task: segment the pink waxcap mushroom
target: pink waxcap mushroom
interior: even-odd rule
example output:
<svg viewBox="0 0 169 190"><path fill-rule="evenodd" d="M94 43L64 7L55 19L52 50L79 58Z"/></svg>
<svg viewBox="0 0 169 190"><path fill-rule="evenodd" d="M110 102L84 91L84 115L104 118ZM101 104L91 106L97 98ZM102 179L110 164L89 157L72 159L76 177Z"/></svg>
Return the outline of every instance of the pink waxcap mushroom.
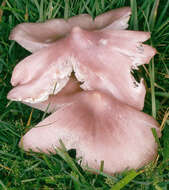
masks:
<svg viewBox="0 0 169 190"><path fill-rule="evenodd" d="M159 137L160 137L159 125L152 117L129 106L118 101L109 94L105 94L98 91L84 91L76 95L76 101L59 109L25 134L21 140L20 145L23 149L27 151L31 150L36 152L55 153L55 149L60 146L59 141L61 138L67 149L76 149L77 157L82 157L82 164L85 168L86 164L90 168L99 169L101 161L104 161L104 171L111 174L122 171L126 169L137 169L147 164L155 158L157 154L157 145L151 130L151 128L155 128Z"/></svg>
<svg viewBox="0 0 169 190"><path fill-rule="evenodd" d="M138 66L149 62L152 57L156 53L155 49L150 46L141 43L150 38L150 34L146 32L131 31L123 30L111 30L107 29L99 31L87 31L75 26L68 36L57 41L46 48L43 48L37 52L21 61L14 69L11 81L12 85L16 87L9 93L8 98L13 100L26 102L29 103L37 103L46 101L51 94L57 94L68 82L73 71L78 81L82 82L81 87L84 90L98 90L105 91L110 93L119 100L140 110L143 108L145 95L146 91L143 83L143 79L141 79L140 83L135 80L131 73L133 69L137 69Z"/></svg>
<svg viewBox="0 0 169 190"><path fill-rule="evenodd" d="M83 14L69 18L67 21L63 19L55 19L49 20L43 23L23 23L16 26L11 33L9 38L10 40L14 40L31 52L34 52L44 47L45 47L54 42L58 39L65 36L66 35L70 32L73 27L78 26L84 29L89 30L94 30L106 28L117 29L126 29L128 26L128 21L131 13L131 9L128 7L123 7L125 8L121 8L109 11L98 16L93 20L91 16L86 14Z"/></svg>

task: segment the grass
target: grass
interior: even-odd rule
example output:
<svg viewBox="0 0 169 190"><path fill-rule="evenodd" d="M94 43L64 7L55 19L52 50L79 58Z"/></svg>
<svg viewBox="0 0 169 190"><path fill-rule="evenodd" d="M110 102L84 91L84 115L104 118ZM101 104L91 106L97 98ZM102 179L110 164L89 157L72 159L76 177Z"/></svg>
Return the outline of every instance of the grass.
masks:
<svg viewBox="0 0 169 190"><path fill-rule="evenodd" d="M5 190L25 190L52 189L65 190L69 189L82 190L117 190L121 189L132 190L167 190L169 187L169 113L169 60L169 0L113 0L55 0L51 1L45 0L5 0L0 2L0 189ZM26 22L31 22L44 21L51 18L62 17L66 18L82 13L88 13L94 17L113 8L122 7L127 5L132 7L132 16L130 20L130 29L147 31L151 31L151 39L147 42L157 49L157 55L152 59L151 63L140 68L135 74L137 78L144 77L147 93L145 103L144 111L157 119L161 126L162 134L162 138L158 139L154 130L153 133L159 145L158 156L156 160L138 171L133 170L110 176L100 171L98 175L85 171L77 164L74 151L66 151L62 143L62 148L57 150L58 154L49 156L48 155L33 153L27 153L18 148L18 143L22 135L31 127L38 123L43 118L43 113L37 110L34 110L18 102L11 102L5 98L11 88L10 81L12 71L14 67L19 61L29 54L27 51L14 42L8 40L9 33L13 27L19 23Z"/></svg>

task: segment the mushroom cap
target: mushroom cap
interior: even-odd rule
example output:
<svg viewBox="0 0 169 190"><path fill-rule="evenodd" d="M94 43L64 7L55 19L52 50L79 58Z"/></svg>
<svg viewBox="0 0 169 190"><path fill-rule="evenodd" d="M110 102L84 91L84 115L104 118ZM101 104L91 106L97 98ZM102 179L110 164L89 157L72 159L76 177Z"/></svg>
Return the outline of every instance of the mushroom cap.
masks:
<svg viewBox="0 0 169 190"><path fill-rule="evenodd" d="M124 29L128 27L128 21L130 17L131 11L130 7L125 7L121 8L109 11L98 16L93 20L93 19L90 15L86 14L81 14L77 16L72 17L67 20L61 19L52 19L47 21L43 23L23 23L16 26L12 31L9 38L10 40L14 40L24 47L26 49L32 52L38 51L40 49L47 46L56 41L56 40L65 36L70 32L73 27L78 26L84 29L89 30L95 30L102 29L107 27L113 29Z"/></svg>
<svg viewBox="0 0 169 190"><path fill-rule="evenodd" d="M119 30L113 30L107 29L99 31L90 31L84 30L78 27L74 27L69 35L52 44L46 48L43 48L37 52L21 61L14 69L11 81L12 85L16 87L9 93L8 98L14 100L30 103L39 103L47 100L50 94L57 94L68 82L72 72L74 72L77 79L82 83L81 88L84 90L99 90L111 93L115 97L119 100L140 110L142 109L144 105L145 89L142 78L140 84L135 80L131 73L133 69L137 69L138 66L149 62L156 51L150 46L141 43L145 41L151 36L146 32Z"/></svg>
<svg viewBox="0 0 169 190"><path fill-rule="evenodd" d="M55 149L60 146L59 141L61 138L67 149L76 149L77 157L82 157L82 166L92 168L99 169L101 161L104 161L104 172L110 173L110 174L133 168L136 169L141 167L153 160L157 153L157 145L152 133L151 128L155 128L160 137L159 125L153 118L142 112L138 111L130 106L122 103L114 98L110 94L106 94L98 91L83 91L83 92L76 94L76 101L59 109L25 134L21 140L20 145L24 150L29 151L30 149L36 152L55 153Z"/></svg>

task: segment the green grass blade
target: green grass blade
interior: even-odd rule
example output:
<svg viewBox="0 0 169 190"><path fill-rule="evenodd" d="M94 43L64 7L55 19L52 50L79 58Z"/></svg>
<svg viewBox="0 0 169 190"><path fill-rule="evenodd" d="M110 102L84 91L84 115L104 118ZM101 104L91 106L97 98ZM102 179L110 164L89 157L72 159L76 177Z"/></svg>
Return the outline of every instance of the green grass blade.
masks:
<svg viewBox="0 0 169 190"><path fill-rule="evenodd" d="M58 1L53 8L53 14L52 18L55 18L59 11L61 7L60 3L58 2L60 1Z"/></svg>
<svg viewBox="0 0 169 190"><path fill-rule="evenodd" d="M84 177L79 170L72 159L67 152L66 148L63 143L61 139L60 142L61 148L59 148L56 150L59 155L65 160L73 171L81 177L82 181L86 182L85 178Z"/></svg>
<svg viewBox="0 0 169 190"><path fill-rule="evenodd" d="M51 19L52 17L53 8L53 4L52 0L50 0L48 5L47 12L47 19Z"/></svg>
<svg viewBox="0 0 169 190"><path fill-rule="evenodd" d="M82 0L83 4L89 15L91 15L93 18L93 13L92 12L88 6L88 4L90 1L91 0L87 1Z"/></svg>
<svg viewBox="0 0 169 190"><path fill-rule="evenodd" d="M74 185L74 189L77 190L81 190L81 183L79 182L78 175L73 172L71 172L70 177L72 178Z"/></svg>
<svg viewBox="0 0 169 190"><path fill-rule="evenodd" d="M136 170L133 170L129 171L127 175L121 180L113 186L110 190L119 190L126 186L126 185L138 175L141 173L139 172L134 171Z"/></svg>
<svg viewBox="0 0 169 190"><path fill-rule="evenodd" d="M2 190L8 190L6 186L5 186L1 180L0 181L0 185L2 188Z"/></svg>
<svg viewBox="0 0 169 190"><path fill-rule="evenodd" d="M149 19L149 23L151 31L154 29L155 21L156 23L157 12L159 4L159 0L155 0L153 6Z"/></svg>
<svg viewBox="0 0 169 190"><path fill-rule="evenodd" d="M40 6L38 2L38 0L32 0L36 6L36 9L37 7L39 14L40 12Z"/></svg>
<svg viewBox="0 0 169 190"><path fill-rule="evenodd" d="M155 95L158 96L169 98L169 92L156 92Z"/></svg>
<svg viewBox="0 0 169 190"><path fill-rule="evenodd" d="M69 17L69 0L65 0L65 4L64 13L64 19L66 19L66 21Z"/></svg>
<svg viewBox="0 0 169 190"><path fill-rule="evenodd" d="M18 21L23 22L24 20L24 18L19 14L17 13L19 12L23 12L23 10L17 9L12 7L12 5L8 2L10 1L6 0L7 7L8 6L11 10L11 11L17 19Z"/></svg>
<svg viewBox="0 0 169 190"><path fill-rule="evenodd" d="M162 22L163 19L169 10L168 11L169 5L169 0L167 0L167 4L166 2L165 5L163 9L162 8L162 13L161 11L158 19L157 24L159 26L160 26Z"/></svg>
<svg viewBox="0 0 169 190"><path fill-rule="evenodd" d="M137 6L137 1L135 0L130 0L131 7L132 11L131 22L133 26L134 31L135 30L138 30L139 29L138 25L138 21Z"/></svg>
<svg viewBox="0 0 169 190"><path fill-rule="evenodd" d="M161 187L156 184L155 186L154 184L155 189L158 190L163 190Z"/></svg>
<svg viewBox="0 0 169 190"><path fill-rule="evenodd" d="M105 7L105 0L101 0L101 4L103 11Z"/></svg>
<svg viewBox="0 0 169 190"><path fill-rule="evenodd" d="M151 90L151 94L152 108L152 115L155 119L156 117L156 107L155 92L155 80L154 65L154 58L153 58L150 63L149 66L150 78Z"/></svg>
<svg viewBox="0 0 169 190"><path fill-rule="evenodd" d="M166 20L162 23L160 25L156 31L155 29L155 33L159 36L163 35L162 34L160 31L164 29L168 29L164 27L168 27L169 22L169 18Z"/></svg>
<svg viewBox="0 0 169 190"><path fill-rule="evenodd" d="M39 10L39 21L42 22L44 21L44 15L45 17L43 6L44 8L44 0L41 0Z"/></svg>
<svg viewBox="0 0 169 190"><path fill-rule="evenodd" d="M159 140L157 132L155 128L153 128L151 129L156 142L157 143L159 148L161 149L161 145Z"/></svg>

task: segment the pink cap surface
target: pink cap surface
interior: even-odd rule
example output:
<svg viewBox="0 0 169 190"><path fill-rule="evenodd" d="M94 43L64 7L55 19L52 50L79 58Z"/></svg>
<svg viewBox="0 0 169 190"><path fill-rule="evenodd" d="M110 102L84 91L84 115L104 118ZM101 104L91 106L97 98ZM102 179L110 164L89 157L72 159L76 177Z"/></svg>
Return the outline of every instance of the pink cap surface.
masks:
<svg viewBox="0 0 169 190"><path fill-rule="evenodd" d="M104 171L110 174L133 168L136 169L141 167L153 160L157 153L157 145L152 133L151 128L155 128L160 137L160 132L158 126L158 124L153 118L142 112L138 111L131 107L120 102L109 95L96 91L84 91L76 95L76 101L69 105L63 107L55 112L25 134L19 145L27 151L31 149L36 152L41 152L49 153L49 151L55 153L55 148L60 147L59 141L61 138L67 149L76 149L77 157L82 157L82 165L90 168L99 169L101 161L104 160Z"/></svg>

